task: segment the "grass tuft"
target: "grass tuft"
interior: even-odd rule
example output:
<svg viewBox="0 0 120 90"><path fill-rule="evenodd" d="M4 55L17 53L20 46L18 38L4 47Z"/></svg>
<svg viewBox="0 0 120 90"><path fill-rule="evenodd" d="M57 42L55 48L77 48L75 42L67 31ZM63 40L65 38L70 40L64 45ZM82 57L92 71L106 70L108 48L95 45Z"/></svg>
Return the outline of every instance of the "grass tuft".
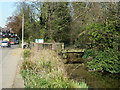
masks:
<svg viewBox="0 0 120 90"><path fill-rule="evenodd" d="M24 62L22 64L21 70L21 74L24 80L25 86L27 88L88 88L86 84L83 82L79 83L73 80L69 79L65 71L64 65L62 61L56 53L56 52L49 50L43 50L39 51L31 50L32 51L28 50L25 50L24 53ZM35 54L31 54L32 53L33 53ZM31 55L31 57L29 56Z"/></svg>

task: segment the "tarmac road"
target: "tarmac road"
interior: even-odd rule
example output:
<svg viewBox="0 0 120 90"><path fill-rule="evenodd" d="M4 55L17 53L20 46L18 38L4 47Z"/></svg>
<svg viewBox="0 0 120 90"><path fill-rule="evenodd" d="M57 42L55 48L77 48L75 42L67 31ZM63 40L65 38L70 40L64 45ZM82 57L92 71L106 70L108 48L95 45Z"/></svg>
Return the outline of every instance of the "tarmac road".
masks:
<svg viewBox="0 0 120 90"><path fill-rule="evenodd" d="M0 85L2 84L2 88L12 88L16 73L17 66L19 61L21 57L21 51L22 53L21 48L17 48L20 46L16 45L12 45L11 48L5 48L7 47L3 48L0 48L0 75L1 77L2 75L2 80L0 76Z"/></svg>

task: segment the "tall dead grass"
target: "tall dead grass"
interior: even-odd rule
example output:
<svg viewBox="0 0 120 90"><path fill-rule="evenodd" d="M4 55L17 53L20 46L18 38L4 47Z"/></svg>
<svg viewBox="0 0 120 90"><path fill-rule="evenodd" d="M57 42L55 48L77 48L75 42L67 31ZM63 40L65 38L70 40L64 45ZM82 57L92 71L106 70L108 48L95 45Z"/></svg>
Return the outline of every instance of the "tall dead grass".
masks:
<svg viewBox="0 0 120 90"><path fill-rule="evenodd" d="M51 50L45 49L47 50L43 50L31 49L33 50L28 50L27 53L30 53L30 55L29 54L25 54L30 56L28 57L26 56L24 59L24 61L21 68L21 73L24 79L26 87L43 88L50 88L48 87L53 88L81 88L80 83L74 81L69 79L65 70L64 64L60 58L57 54L57 53ZM82 87L83 85L85 89L87 87L85 83L84 82L84 86L82 82ZM29 81L31 81L34 83L29 83ZM35 78L40 78L38 79ZM25 52L27 51L23 51Z"/></svg>

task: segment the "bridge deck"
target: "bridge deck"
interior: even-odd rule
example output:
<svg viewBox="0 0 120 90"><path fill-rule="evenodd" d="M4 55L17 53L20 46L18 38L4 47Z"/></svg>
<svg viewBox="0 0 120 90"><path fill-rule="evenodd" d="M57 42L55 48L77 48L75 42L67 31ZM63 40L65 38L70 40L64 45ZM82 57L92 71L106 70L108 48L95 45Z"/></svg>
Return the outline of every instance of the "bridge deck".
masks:
<svg viewBox="0 0 120 90"><path fill-rule="evenodd" d="M74 49L70 49L72 50L65 50L61 52L64 53L80 53L85 51L85 49L76 49L78 50Z"/></svg>

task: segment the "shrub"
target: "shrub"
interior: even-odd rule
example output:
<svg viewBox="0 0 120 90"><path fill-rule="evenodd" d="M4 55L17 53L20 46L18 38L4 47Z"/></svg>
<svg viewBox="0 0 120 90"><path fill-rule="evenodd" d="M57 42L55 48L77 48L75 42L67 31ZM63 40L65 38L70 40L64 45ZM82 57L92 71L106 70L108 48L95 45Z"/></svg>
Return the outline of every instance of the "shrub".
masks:
<svg viewBox="0 0 120 90"><path fill-rule="evenodd" d="M31 54L30 49L26 49L25 51L24 49L24 58L29 57L30 57Z"/></svg>
<svg viewBox="0 0 120 90"><path fill-rule="evenodd" d="M104 23L100 23L90 24L86 26L86 31L87 29L89 33L88 33L90 37L89 38L91 42L93 47L97 47L98 50L103 50L107 47L112 48L116 46L116 45L117 44L119 44L118 42L120 37L120 35L116 27L116 24L108 20L107 19L105 25ZM115 43L116 43L115 45L114 43Z"/></svg>
<svg viewBox="0 0 120 90"><path fill-rule="evenodd" d="M93 49L87 49L87 51L86 49L82 58L85 59L91 57L95 57L97 55L97 51L96 51Z"/></svg>
<svg viewBox="0 0 120 90"><path fill-rule="evenodd" d="M91 61L86 63L88 64L88 67L89 69L93 70L102 71L106 71L112 73L120 73L120 61L118 57L119 56L119 52L116 51L118 50L112 49L108 48L110 49L105 49L104 51L100 51L96 57Z"/></svg>

